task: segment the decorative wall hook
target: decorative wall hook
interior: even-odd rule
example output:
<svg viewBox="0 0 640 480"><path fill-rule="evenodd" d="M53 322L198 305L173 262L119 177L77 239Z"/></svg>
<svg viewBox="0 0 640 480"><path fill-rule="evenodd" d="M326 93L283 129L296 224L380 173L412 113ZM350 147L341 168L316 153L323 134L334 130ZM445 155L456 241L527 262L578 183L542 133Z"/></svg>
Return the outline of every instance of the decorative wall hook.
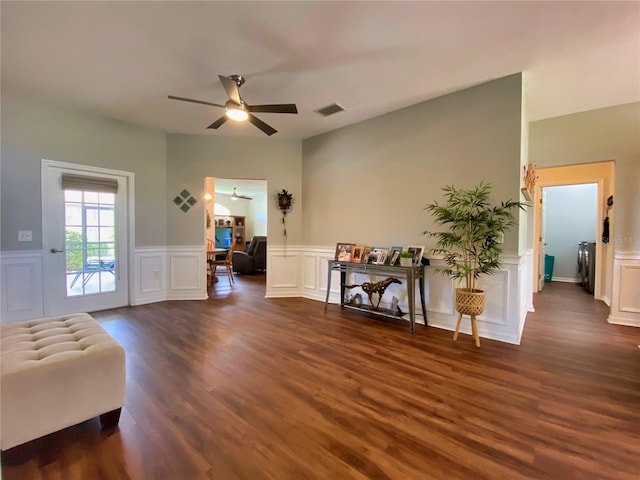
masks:
<svg viewBox="0 0 640 480"><path fill-rule="evenodd" d="M282 191L277 194L277 198L278 206L282 213L283 233L286 239L287 236L286 225L285 221L286 215L292 207L293 199L293 195L283 188Z"/></svg>

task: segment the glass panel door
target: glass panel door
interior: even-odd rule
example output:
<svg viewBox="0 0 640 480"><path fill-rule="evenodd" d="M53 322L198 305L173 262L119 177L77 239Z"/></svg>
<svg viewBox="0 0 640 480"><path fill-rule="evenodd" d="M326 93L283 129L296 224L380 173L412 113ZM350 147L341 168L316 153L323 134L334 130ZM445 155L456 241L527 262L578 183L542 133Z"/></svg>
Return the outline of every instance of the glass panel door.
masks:
<svg viewBox="0 0 640 480"><path fill-rule="evenodd" d="M130 206L128 186L133 180L132 175L118 171L43 160L43 242L44 312L46 316L59 315L76 312L90 312L129 305L128 261L129 221ZM115 192L98 192L86 186L70 186L63 188L63 177L67 174L90 176L99 179L116 179L118 187Z"/></svg>

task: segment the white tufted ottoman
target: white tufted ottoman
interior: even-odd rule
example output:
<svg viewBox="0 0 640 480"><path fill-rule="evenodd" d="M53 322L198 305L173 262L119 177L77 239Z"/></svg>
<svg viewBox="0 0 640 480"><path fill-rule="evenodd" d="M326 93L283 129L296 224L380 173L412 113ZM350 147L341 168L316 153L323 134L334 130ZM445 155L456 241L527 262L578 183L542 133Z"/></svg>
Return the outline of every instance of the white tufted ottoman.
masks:
<svg viewBox="0 0 640 480"><path fill-rule="evenodd" d="M90 315L82 313L41 319L1 326L1 424L0 448L5 450L100 415L103 428L116 426L125 397L125 351Z"/></svg>

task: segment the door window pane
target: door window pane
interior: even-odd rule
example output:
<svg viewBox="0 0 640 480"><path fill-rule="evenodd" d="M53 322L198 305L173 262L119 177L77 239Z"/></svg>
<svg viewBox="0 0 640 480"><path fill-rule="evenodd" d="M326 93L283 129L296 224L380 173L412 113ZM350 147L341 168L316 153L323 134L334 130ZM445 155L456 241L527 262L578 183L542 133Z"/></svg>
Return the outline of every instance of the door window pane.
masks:
<svg viewBox="0 0 640 480"><path fill-rule="evenodd" d="M82 193L81 191L71 190L65 190L64 192L65 198L65 202L82 202Z"/></svg>
<svg viewBox="0 0 640 480"><path fill-rule="evenodd" d="M78 226L82 226L82 205L79 203L71 203L69 202L65 204L65 213L66 225L69 226L73 225Z"/></svg>
<svg viewBox="0 0 640 480"><path fill-rule="evenodd" d="M115 220L114 211L112 208L110 209L101 208L99 212L100 217L100 221L99 222L101 226L114 226L115 224Z"/></svg>
<svg viewBox="0 0 640 480"><path fill-rule="evenodd" d="M99 225L99 212L98 207L86 207L85 212L86 212L86 216L85 223L87 226L95 226Z"/></svg>
<svg viewBox="0 0 640 480"><path fill-rule="evenodd" d="M98 204L99 202L99 193L97 192L90 192L87 191L83 192L84 196L84 202L87 204Z"/></svg>
<svg viewBox="0 0 640 480"><path fill-rule="evenodd" d="M65 194L65 247L67 296L75 296L116 291L116 263L115 212L115 194L67 190Z"/></svg>

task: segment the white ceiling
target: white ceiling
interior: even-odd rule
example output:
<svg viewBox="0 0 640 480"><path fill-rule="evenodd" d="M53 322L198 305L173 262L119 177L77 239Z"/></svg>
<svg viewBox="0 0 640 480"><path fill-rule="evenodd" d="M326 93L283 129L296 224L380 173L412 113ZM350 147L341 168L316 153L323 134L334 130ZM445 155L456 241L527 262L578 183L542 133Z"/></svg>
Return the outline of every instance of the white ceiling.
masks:
<svg viewBox="0 0 640 480"><path fill-rule="evenodd" d="M251 196L249 197L255 198L266 195L267 188L267 184L266 180L233 179L232 179L225 179L215 178L215 194L230 196L233 192L233 188L236 187L238 195Z"/></svg>
<svg viewBox="0 0 640 480"><path fill-rule="evenodd" d="M306 138L473 85L524 70L529 119L535 120L640 100L640 2L142 2L1 2L2 88L170 133L265 136L251 124L224 124L217 132L205 128L222 114L222 109L166 99L168 94L222 103L227 99L216 75L244 74L248 80L240 91L248 104L297 103L299 115L267 114L256 115L280 131L273 138ZM336 101L348 109L331 117L322 117L313 111Z"/></svg>

